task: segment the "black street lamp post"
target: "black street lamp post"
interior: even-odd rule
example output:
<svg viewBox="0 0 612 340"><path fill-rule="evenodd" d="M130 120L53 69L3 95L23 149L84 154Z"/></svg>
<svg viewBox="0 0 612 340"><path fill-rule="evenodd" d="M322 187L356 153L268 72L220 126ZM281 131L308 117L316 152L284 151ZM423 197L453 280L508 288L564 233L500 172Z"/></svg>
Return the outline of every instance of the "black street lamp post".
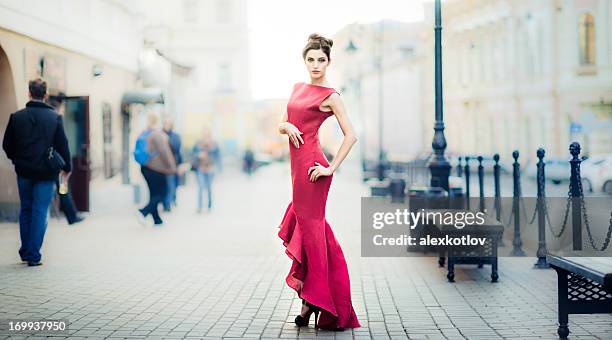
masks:
<svg viewBox="0 0 612 340"><path fill-rule="evenodd" d="M447 146L444 134L443 107L442 84L442 59L441 36L441 0L436 0L435 5L435 25L434 29L435 33L435 114L434 135L432 143L434 154L433 160L429 164L431 179L430 183L432 187L442 187L449 193L449 178L451 166L444 156L444 152Z"/></svg>

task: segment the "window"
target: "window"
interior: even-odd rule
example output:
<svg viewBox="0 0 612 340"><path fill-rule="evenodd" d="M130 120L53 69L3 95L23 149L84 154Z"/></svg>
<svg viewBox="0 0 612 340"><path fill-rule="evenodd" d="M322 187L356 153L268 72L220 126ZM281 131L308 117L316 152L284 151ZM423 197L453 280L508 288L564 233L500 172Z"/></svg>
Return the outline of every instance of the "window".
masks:
<svg viewBox="0 0 612 340"><path fill-rule="evenodd" d="M194 23L198 21L198 19L199 5L198 0L183 0L183 15L184 21L190 23Z"/></svg>
<svg viewBox="0 0 612 340"><path fill-rule="evenodd" d="M113 153L112 144L113 140L112 129L112 115L110 103L104 102L102 108L102 119L103 133L104 155L104 172L105 178L110 178L114 175L113 160Z"/></svg>
<svg viewBox="0 0 612 340"><path fill-rule="evenodd" d="M492 75L491 76L493 80L500 80L500 69L503 68L501 58L501 44L500 40L501 38L498 32L493 39L493 47L492 54L490 58Z"/></svg>
<svg viewBox="0 0 612 340"><path fill-rule="evenodd" d="M537 49L535 55L536 61L536 68L538 76L544 75L544 71L545 67L544 63L545 55L545 42L544 44L545 38L544 39L545 34L544 29L542 22L538 21L536 27L536 43Z"/></svg>
<svg viewBox="0 0 612 340"><path fill-rule="evenodd" d="M480 65L480 71L479 69L480 77L480 81L485 82L488 80L488 73L489 67L487 67L488 57L488 53L490 49L489 43L487 37L482 37L482 39L479 50L479 59L478 61Z"/></svg>
<svg viewBox="0 0 612 340"><path fill-rule="evenodd" d="M111 107L109 103L104 102L103 105L102 109L103 131L103 141L105 145L108 144L112 144L112 118Z"/></svg>
<svg viewBox="0 0 612 340"><path fill-rule="evenodd" d="M474 82L476 79L476 68L475 64L476 56L476 47L474 43L470 41L468 52L469 50L469 55L467 69L467 77L468 83Z"/></svg>
<svg viewBox="0 0 612 340"><path fill-rule="evenodd" d="M580 62L581 65L595 65L596 58L595 57L596 50L595 31L595 21L593 15L589 13L585 13L580 16L579 23L579 40Z"/></svg>
<svg viewBox="0 0 612 340"><path fill-rule="evenodd" d="M231 69L231 65L227 63L223 63L218 66L218 72L217 77L218 75L217 85L219 89L223 91L232 89L231 88L232 80Z"/></svg>
<svg viewBox="0 0 612 340"><path fill-rule="evenodd" d="M535 70L535 61L534 44L532 38L530 34L529 27L523 25L521 29L521 33L519 35L520 42L521 68L523 77L527 79L533 79Z"/></svg>
<svg viewBox="0 0 612 340"><path fill-rule="evenodd" d="M461 71L461 80L463 85L466 86L470 83L471 79L471 44L466 44L462 49L463 56L462 60Z"/></svg>
<svg viewBox="0 0 612 340"><path fill-rule="evenodd" d="M455 83L461 85L462 78L461 77L461 72L463 61L463 54L461 50L461 44L455 44L455 45L453 49L456 53L457 57L452 65L452 69L454 74L453 77L453 83Z"/></svg>
<svg viewBox="0 0 612 340"><path fill-rule="evenodd" d="M230 21L231 13L231 0L217 0L216 3L216 19L218 23L227 23Z"/></svg>

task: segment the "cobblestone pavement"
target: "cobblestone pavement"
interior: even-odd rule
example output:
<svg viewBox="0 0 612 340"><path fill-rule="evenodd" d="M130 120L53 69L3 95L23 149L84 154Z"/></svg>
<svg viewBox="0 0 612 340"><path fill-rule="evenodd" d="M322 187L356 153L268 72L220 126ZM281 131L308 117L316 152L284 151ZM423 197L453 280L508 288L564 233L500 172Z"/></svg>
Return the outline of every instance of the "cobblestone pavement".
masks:
<svg viewBox="0 0 612 340"><path fill-rule="evenodd" d="M164 216L166 223L163 227L142 226L136 221L131 189L112 183L94 183L92 212L84 223L70 227L61 220L51 220L43 249L43 267L28 267L18 262L18 227L14 224L0 224L0 319L25 318L66 319L70 321L69 338L129 338L173 339L265 338L380 339L556 339L556 276L553 270L532 270L533 258L501 258L499 283L489 283L489 270L458 266L455 284L446 283L444 268L437 268L436 258L360 258L359 215L360 196L368 194L358 178L358 172L347 166L335 175L327 207L328 219L347 256L355 308L363 327L343 332L316 331L311 327L298 329L292 322L302 303L284 281L291 263L277 235L277 226L291 197L288 164L265 167L250 178L227 169L216 180L213 211L199 215L195 211L195 189L189 186L180 188L178 209ZM571 315L571 339L612 339L612 315ZM3 333L0 338L36 339L40 337Z"/></svg>

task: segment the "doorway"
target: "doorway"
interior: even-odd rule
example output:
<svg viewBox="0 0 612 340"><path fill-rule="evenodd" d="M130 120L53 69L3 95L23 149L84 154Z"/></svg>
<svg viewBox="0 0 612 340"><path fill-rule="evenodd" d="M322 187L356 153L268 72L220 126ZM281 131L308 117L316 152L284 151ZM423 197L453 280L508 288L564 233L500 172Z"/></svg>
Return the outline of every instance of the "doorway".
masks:
<svg viewBox="0 0 612 340"><path fill-rule="evenodd" d="M19 212L19 200L15 173L13 165L4 152L0 150L0 221L17 221ZM10 114L18 110L14 81L13 80L11 66L7 56L1 45L0 47L0 138L3 138Z"/></svg>
<svg viewBox="0 0 612 340"><path fill-rule="evenodd" d="M89 187L91 176L91 168L89 154L90 150L89 125L89 96L69 96L64 98L65 102L64 125L65 130L69 143L69 147L72 160L72 173L69 180L69 187L78 211L89 211L90 207L89 191Z"/></svg>

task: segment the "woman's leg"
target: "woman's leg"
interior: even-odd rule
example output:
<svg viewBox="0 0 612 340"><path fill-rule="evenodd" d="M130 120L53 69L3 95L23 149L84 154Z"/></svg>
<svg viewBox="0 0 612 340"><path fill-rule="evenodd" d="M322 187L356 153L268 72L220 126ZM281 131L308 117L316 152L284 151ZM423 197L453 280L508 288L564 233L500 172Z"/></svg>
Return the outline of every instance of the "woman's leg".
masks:
<svg viewBox="0 0 612 340"><path fill-rule="evenodd" d="M69 192L65 194L59 194L60 202L60 208L64 213L69 224L70 224L74 223L77 219L77 211L74 202L70 193Z"/></svg>
<svg viewBox="0 0 612 340"><path fill-rule="evenodd" d="M159 215L158 209L158 205L163 201L164 196L166 192L166 176L162 174L142 166L142 172L144 176L148 186L149 190L149 202L144 208L140 210L144 216L151 214L156 224L161 224L162 221Z"/></svg>
<svg viewBox="0 0 612 340"><path fill-rule="evenodd" d="M152 170L153 187L152 185L151 204L150 211L153 217L155 224L160 224L163 222L159 214L158 207L163 201L167 193L167 180L166 175Z"/></svg>
<svg viewBox="0 0 612 340"><path fill-rule="evenodd" d="M149 200L147 204L143 208L139 209L142 214L146 217L147 216L151 213L151 198L153 194L153 190L152 187L153 185L151 175L151 170L143 166L141 168L141 173L142 173L147 185L149 192Z"/></svg>
<svg viewBox="0 0 612 340"><path fill-rule="evenodd" d="M197 195L198 200L197 207L199 213L202 210L203 200L203 194L202 192L204 189L205 184L204 173L198 170L196 171L196 175L198 186L198 197Z"/></svg>
<svg viewBox="0 0 612 340"><path fill-rule="evenodd" d="M208 196L208 209L210 210L212 207L212 183L214 174L212 172L208 172L207 174L206 172L206 188Z"/></svg>

